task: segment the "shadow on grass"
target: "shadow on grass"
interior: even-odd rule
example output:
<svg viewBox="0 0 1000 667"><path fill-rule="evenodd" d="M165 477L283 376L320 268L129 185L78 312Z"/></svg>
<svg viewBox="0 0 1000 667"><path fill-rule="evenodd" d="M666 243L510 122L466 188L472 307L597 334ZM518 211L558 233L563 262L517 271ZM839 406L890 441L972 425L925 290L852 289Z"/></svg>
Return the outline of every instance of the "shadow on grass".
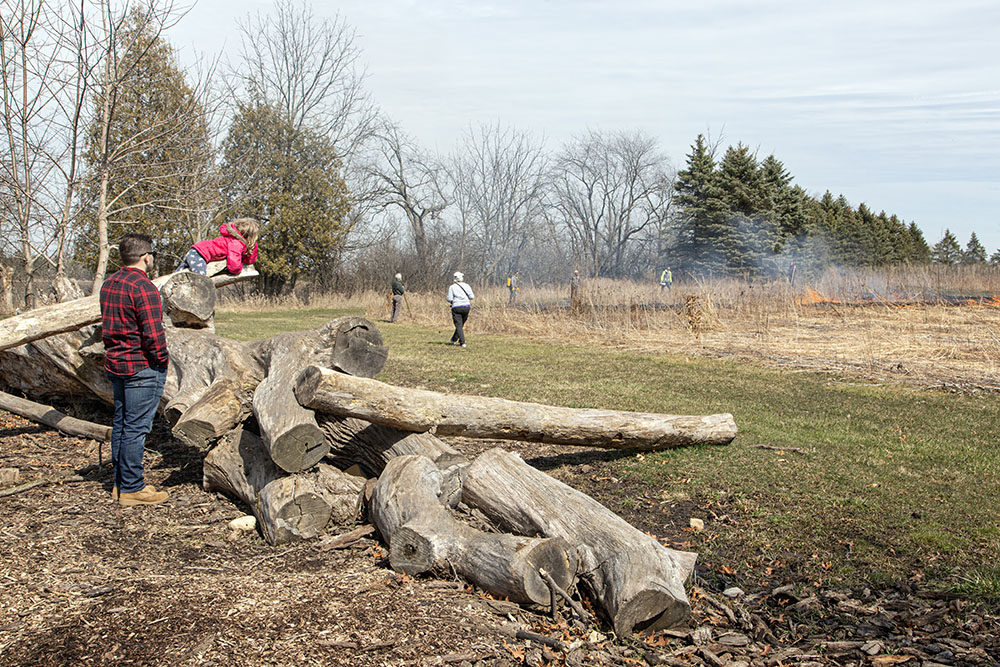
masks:
<svg viewBox="0 0 1000 667"><path fill-rule="evenodd" d="M608 462L635 456L638 450L592 450L586 449L579 452L570 452L546 456L538 456L524 459L526 463L539 470L550 470L566 466L583 465L599 462Z"/></svg>

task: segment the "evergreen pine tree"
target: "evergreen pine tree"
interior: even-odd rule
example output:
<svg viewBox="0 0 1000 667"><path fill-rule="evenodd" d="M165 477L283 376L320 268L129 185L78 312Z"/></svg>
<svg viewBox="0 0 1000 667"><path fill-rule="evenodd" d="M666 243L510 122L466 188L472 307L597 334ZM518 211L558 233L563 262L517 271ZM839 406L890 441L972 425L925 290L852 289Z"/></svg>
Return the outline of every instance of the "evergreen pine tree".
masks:
<svg viewBox="0 0 1000 667"><path fill-rule="evenodd" d="M771 220L783 238L795 237L805 231L807 220L804 209L804 200L805 192L800 188L791 186L792 178L783 165L774 155L769 155L760 164L760 176L763 189L765 210L769 211Z"/></svg>
<svg viewBox="0 0 1000 667"><path fill-rule="evenodd" d="M962 251L955 236L946 228L943 238L932 247L931 256L934 263L943 264L956 264L960 262L962 258Z"/></svg>
<svg viewBox="0 0 1000 667"><path fill-rule="evenodd" d="M728 230L724 225L726 208L719 185L714 156L703 135L699 134L688 155L687 168L678 173L675 186L675 202L678 208L678 242L675 252L679 259L678 264L685 271L696 274L725 270L725 257L721 250Z"/></svg>
<svg viewBox="0 0 1000 667"><path fill-rule="evenodd" d="M986 249L980 242L975 232L972 232L971 236L961 257L961 263L966 264L980 264L986 262Z"/></svg>
<svg viewBox="0 0 1000 667"><path fill-rule="evenodd" d="M770 203L765 194L764 182L755 157L747 146L740 143L727 150L720 166L719 181L729 214L727 222L729 228L724 237L723 251L729 268L740 273L755 275L762 271L766 259L773 256L777 239L775 229L766 213Z"/></svg>
<svg viewBox="0 0 1000 667"><path fill-rule="evenodd" d="M884 212L879 215L884 218L884 224L887 229L890 243L888 258L888 264L896 264L907 263L912 252L912 241L907 228L899 219L896 215L892 215L886 218Z"/></svg>
<svg viewBox="0 0 1000 667"><path fill-rule="evenodd" d="M908 228L908 232L910 237L910 253L908 260L913 263L930 263L931 259L931 250L922 232L915 224L911 222Z"/></svg>
<svg viewBox="0 0 1000 667"><path fill-rule="evenodd" d="M998 249L990 256L989 263L994 266L1000 266L1000 249Z"/></svg>

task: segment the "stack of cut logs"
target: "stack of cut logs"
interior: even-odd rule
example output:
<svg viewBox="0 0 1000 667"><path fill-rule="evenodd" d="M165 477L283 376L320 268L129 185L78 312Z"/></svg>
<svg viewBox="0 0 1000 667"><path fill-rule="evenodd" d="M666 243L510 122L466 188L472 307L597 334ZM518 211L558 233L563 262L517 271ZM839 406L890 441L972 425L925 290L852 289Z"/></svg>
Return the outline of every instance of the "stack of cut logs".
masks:
<svg viewBox="0 0 1000 667"><path fill-rule="evenodd" d="M342 317L314 329L244 343L214 335L215 288L249 277L220 275L209 278L186 272L159 278L171 362L160 410L176 438L207 453L204 460L204 487L237 497L255 514L265 540L274 544L317 537L331 525L344 526L365 513L388 546L390 566L405 573L456 573L492 594L525 603L550 604L557 593L572 596L579 583L619 634L668 627L686 618L690 608L684 586L693 571L696 554L668 549L584 494L527 465L518 455L493 448L470 461L437 436L523 440L576 446L652 450L697 443L726 444L737 434L731 415L677 416L563 408L472 396L454 396L387 385L372 379L383 368L388 352L375 325L360 317ZM104 374L98 299L90 297L39 309L0 321L0 372L5 387L33 400L0 394L0 407L78 435L106 440L108 428L72 419L36 401L95 396L110 403L112 390Z"/></svg>

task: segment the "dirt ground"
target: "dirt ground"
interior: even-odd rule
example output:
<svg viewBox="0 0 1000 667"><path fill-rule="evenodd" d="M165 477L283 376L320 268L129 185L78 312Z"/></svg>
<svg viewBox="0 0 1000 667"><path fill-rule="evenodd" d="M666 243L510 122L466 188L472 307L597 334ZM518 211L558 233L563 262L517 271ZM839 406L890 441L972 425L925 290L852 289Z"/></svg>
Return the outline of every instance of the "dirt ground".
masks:
<svg viewBox="0 0 1000 667"><path fill-rule="evenodd" d="M615 639L606 627L585 626L564 607L556 620L544 609L528 609L493 599L459 582L402 576L388 568L385 549L373 538L363 538L347 548L330 548L330 540L269 547L256 532L234 532L227 523L246 512L235 501L201 490L201 454L171 438L164 424L158 421L147 450L147 481L170 491L170 500L160 507L122 508L110 500L110 466L98 469L97 443L68 437L0 411L0 468L17 468L20 479L0 487L0 545L0 664L5 665L617 665L621 664L790 665L1000 664L1000 619L957 598L924 596L913 590L870 591L806 590L807 582L775 581L744 593L723 594L723 584L700 570L691 592L694 614L685 626L651 635ZM603 501L602 468L616 453L582 453L559 447L533 445L520 449L525 460ZM634 510L615 509L641 529L673 527L666 539L681 544L691 507L661 506ZM470 456L497 443L455 440L450 443ZM18 484L77 475L75 481L50 482L9 494ZM107 414L76 415L107 423ZM330 526L331 537L354 526ZM518 451L517 442L502 445Z"/></svg>

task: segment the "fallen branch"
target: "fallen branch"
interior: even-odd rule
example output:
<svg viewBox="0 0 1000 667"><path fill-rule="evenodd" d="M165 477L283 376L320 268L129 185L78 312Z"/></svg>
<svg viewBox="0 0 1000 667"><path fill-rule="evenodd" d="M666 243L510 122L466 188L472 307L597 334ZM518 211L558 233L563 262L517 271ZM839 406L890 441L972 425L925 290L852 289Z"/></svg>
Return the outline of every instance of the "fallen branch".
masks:
<svg viewBox="0 0 1000 667"><path fill-rule="evenodd" d="M51 427L67 435L78 437L83 437L99 441L105 441L110 440L111 429L110 427L71 417L50 406L11 395L0 391L0 408L35 422Z"/></svg>
<svg viewBox="0 0 1000 667"><path fill-rule="evenodd" d="M585 623L590 624L593 622L591 615L561 587L554 580L548 572L540 568L539 573L553 592L556 593L564 599L576 615Z"/></svg>
<svg viewBox="0 0 1000 667"><path fill-rule="evenodd" d="M356 544L365 537L374 533L375 529L374 525L364 525L345 533L329 538L324 539L319 546L319 551L326 551L347 548Z"/></svg>
<svg viewBox="0 0 1000 667"><path fill-rule="evenodd" d="M81 482L86 480L77 474L71 476L56 476L38 479L0 491L0 497L6 497L41 486L51 484L75 482Z"/></svg>
<svg viewBox="0 0 1000 667"><path fill-rule="evenodd" d="M760 444L756 444L751 447L762 449L778 451L784 452L787 451L793 452L805 455L808 453L803 450L798 448L792 447L782 447Z"/></svg>

